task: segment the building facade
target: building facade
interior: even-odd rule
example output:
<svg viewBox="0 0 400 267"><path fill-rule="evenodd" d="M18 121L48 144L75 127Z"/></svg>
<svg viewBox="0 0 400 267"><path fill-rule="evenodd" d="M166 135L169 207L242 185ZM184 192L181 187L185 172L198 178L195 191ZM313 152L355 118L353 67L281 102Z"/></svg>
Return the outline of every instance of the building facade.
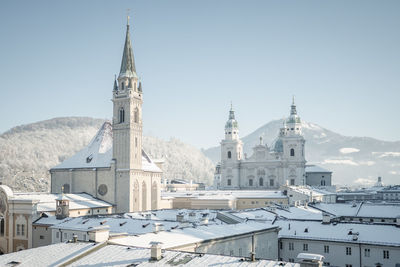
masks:
<svg viewBox="0 0 400 267"><path fill-rule="evenodd" d="M271 147L263 144L262 138L260 138L260 143L253 148L253 154L249 157L243 157L243 144L239 137L239 130L238 123L235 118L235 114L232 108L229 113L229 118L225 126L225 137L221 142L221 161L218 172L218 181L215 182L219 189L231 190L232 189L277 189L281 186L286 184L293 185L305 185L305 152L304 150L305 140L302 134L301 122L300 118L297 114L296 106L293 99L291 107L290 115L285 122L279 133L278 137Z"/></svg>
<svg viewBox="0 0 400 267"><path fill-rule="evenodd" d="M148 210L160 208L160 183L162 172L155 162L145 153L142 147L142 111L143 95L142 86L137 76L133 51L131 43L128 22L123 54L119 76L114 80L113 95L113 117L111 123L106 122L89 145L72 157L51 169L51 192L56 193L63 191L67 193L85 192L115 205L117 212L127 212Z"/></svg>

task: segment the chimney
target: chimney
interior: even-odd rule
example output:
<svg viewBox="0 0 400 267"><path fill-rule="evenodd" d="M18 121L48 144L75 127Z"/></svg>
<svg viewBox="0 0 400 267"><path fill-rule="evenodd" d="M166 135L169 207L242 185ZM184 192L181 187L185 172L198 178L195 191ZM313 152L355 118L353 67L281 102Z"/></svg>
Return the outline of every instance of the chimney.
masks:
<svg viewBox="0 0 400 267"><path fill-rule="evenodd" d="M184 215L181 213L180 213L176 215L176 221L181 222L183 222L184 218Z"/></svg>
<svg viewBox="0 0 400 267"><path fill-rule="evenodd" d="M325 224L330 224L331 220L331 218L329 214L325 213L323 213L322 216L322 223Z"/></svg>
<svg viewBox="0 0 400 267"><path fill-rule="evenodd" d="M151 246L151 260L154 261L159 261L162 257L161 250L161 246L159 242L153 242Z"/></svg>
<svg viewBox="0 0 400 267"><path fill-rule="evenodd" d="M154 233L156 233L163 230L163 224L159 223L154 223Z"/></svg>

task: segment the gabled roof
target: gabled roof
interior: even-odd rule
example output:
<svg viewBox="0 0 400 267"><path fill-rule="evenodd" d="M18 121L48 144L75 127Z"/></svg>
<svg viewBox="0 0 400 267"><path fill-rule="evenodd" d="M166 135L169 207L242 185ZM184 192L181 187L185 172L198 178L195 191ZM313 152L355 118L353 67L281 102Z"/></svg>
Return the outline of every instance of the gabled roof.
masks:
<svg viewBox="0 0 400 267"><path fill-rule="evenodd" d="M112 126L110 122L105 122L91 141L88 146L84 148L71 157L54 167L50 170L65 169L97 168L108 168L111 166L112 158L112 147L113 141ZM163 172L158 167L146 153L143 149L142 151L142 168L144 171L159 172Z"/></svg>

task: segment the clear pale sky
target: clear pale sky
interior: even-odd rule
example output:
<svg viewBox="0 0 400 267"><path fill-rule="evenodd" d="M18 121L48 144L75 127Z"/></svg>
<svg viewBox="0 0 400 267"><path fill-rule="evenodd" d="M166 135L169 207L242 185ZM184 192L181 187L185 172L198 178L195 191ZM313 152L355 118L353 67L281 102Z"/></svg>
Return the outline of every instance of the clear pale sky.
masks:
<svg viewBox="0 0 400 267"><path fill-rule="evenodd" d="M98 118L112 118L111 98L114 75L119 72L125 34L126 9L131 8L132 37L138 75L142 78L144 94L144 133L163 138L175 137L193 145L206 148L217 145L223 136L223 131L231 100L236 111L242 136L252 132L265 123L288 115L292 95L296 96L299 114L304 119L345 135L368 136L385 140L400 140L400 1L243 1L23 1L0 1L0 133L14 126L62 116L88 116Z"/></svg>

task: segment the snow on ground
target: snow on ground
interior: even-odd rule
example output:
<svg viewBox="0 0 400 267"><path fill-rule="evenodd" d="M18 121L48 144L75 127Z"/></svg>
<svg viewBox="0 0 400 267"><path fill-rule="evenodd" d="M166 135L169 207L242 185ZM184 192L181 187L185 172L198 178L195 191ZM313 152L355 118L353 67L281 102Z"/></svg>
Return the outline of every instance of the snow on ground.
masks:
<svg viewBox="0 0 400 267"><path fill-rule="evenodd" d="M356 148L348 148L347 147L339 149L340 153L344 154L348 154L353 153L361 151L360 150Z"/></svg>

